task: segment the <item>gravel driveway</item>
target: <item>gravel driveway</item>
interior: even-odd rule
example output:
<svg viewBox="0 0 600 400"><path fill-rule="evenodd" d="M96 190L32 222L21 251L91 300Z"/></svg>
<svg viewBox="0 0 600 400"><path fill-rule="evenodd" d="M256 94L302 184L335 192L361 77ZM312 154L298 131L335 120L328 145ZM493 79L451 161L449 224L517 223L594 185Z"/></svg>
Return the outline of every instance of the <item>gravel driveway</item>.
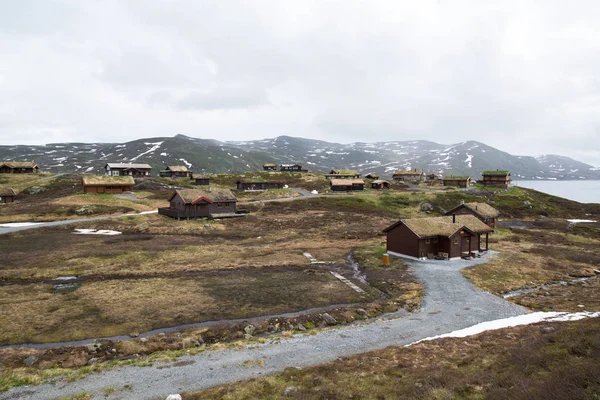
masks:
<svg viewBox="0 0 600 400"><path fill-rule="evenodd" d="M402 318L381 320L367 324L357 324L319 332L317 336L299 335L273 343L252 346L239 350L208 351L198 355L180 358L177 364L169 363L147 367L123 367L92 375L84 379L69 383L60 381L52 384L16 388L0 395L0 399L52 399L81 392L95 393L98 399L104 398L102 392L104 388L111 387L117 389L109 399L164 399L169 394L195 390L281 371L287 367L303 367L332 361L337 358L395 345L405 345L424 338L468 327L481 322L524 314L527 310L488 293L477 289L459 273L460 269L485 262L483 258L478 260L436 261L408 261L413 271L425 285L425 297L420 311ZM250 360L264 360L264 368L250 363L243 363Z"/></svg>

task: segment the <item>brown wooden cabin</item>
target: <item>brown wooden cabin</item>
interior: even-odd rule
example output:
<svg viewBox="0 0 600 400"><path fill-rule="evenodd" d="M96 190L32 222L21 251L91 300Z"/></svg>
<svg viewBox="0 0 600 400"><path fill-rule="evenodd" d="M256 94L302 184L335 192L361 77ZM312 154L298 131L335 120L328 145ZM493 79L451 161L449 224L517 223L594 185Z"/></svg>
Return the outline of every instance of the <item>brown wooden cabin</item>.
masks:
<svg viewBox="0 0 600 400"><path fill-rule="evenodd" d="M308 170L303 168L301 165L295 164L281 164L280 167L280 171L289 172L308 172Z"/></svg>
<svg viewBox="0 0 600 400"><path fill-rule="evenodd" d="M132 176L137 178L150 177L152 168L149 164L127 163L107 163L104 167L106 171L106 175L111 176Z"/></svg>
<svg viewBox="0 0 600 400"><path fill-rule="evenodd" d="M273 171L277 170L277 165L273 163L265 163L267 164L263 164L263 170L268 171Z"/></svg>
<svg viewBox="0 0 600 400"><path fill-rule="evenodd" d="M413 170L396 170L392 176L395 181L415 183L417 184L425 180L425 173L421 170L411 169Z"/></svg>
<svg viewBox="0 0 600 400"><path fill-rule="evenodd" d="M449 186L462 188L466 188L470 186L471 182L470 177L466 176L448 176L443 178L443 186Z"/></svg>
<svg viewBox="0 0 600 400"><path fill-rule="evenodd" d="M366 175L365 178L366 179L378 180L379 179L379 175L372 173L370 173Z"/></svg>
<svg viewBox="0 0 600 400"><path fill-rule="evenodd" d="M443 182L441 177L439 175L432 173L426 175L425 180L428 184L432 185L433 184L440 184Z"/></svg>
<svg viewBox="0 0 600 400"><path fill-rule="evenodd" d="M29 162L9 161L0 161L0 173L28 174L35 173L39 173L39 166L33 161Z"/></svg>
<svg viewBox="0 0 600 400"><path fill-rule="evenodd" d="M488 250L488 234L494 230L472 215L454 215L440 217L403 219L383 230L387 235L387 250L390 254L399 256L401 255L424 259L431 258L452 259L472 255L479 252Z"/></svg>
<svg viewBox="0 0 600 400"><path fill-rule="evenodd" d="M236 214L236 206L237 200L230 190L224 189L212 189L207 190L195 189L182 189L174 192L168 200L171 205L167 208L159 208L157 213L170 217L180 219L213 218L226 218L240 216L242 214Z"/></svg>
<svg viewBox="0 0 600 400"><path fill-rule="evenodd" d="M326 179L358 179L360 178L360 174L359 172L355 170L337 169L332 169L330 173L329 174L325 174Z"/></svg>
<svg viewBox="0 0 600 400"><path fill-rule="evenodd" d="M167 166L165 170L158 173L162 177L167 177L175 179L178 178L192 178L192 172L188 170L187 166L176 165L178 166Z"/></svg>
<svg viewBox="0 0 600 400"><path fill-rule="evenodd" d="M237 181L236 184L237 190L260 190L279 189L283 188L284 184L280 182L275 182L253 181Z"/></svg>
<svg viewBox="0 0 600 400"><path fill-rule="evenodd" d="M132 191L135 183L132 176L82 176L83 193L118 193Z"/></svg>
<svg viewBox="0 0 600 400"><path fill-rule="evenodd" d="M446 212L444 215L473 215L493 229L495 226L497 219L499 215L499 211L487 203L471 202L469 203L463 203L452 209Z"/></svg>
<svg viewBox="0 0 600 400"><path fill-rule="evenodd" d="M364 190L364 181L361 179L330 179L330 187L332 191L360 191Z"/></svg>
<svg viewBox="0 0 600 400"><path fill-rule="evenodd" d="M0 203L13 203L16 196L16 192L11 188L0 188Z"/></svg>
<svg viewBox="0 0 600 400"><path fill-rule="evenodd" d="M380 190L383 189L389 189L390 187L390 182L386 180L375 180L371 182L371 188Z"/></svg>
<svg viewBox="0 0 600 400"><path fill-rule="evenodd" d="M482 182L484 186L507 188L510 184L511 180L511 176L509 171L505 170L497 170L495 171L484 171L482 174Z"/></svg>
<svg viewBox="0 0 600 400"><path fill-rule="evenodd" d="M193 178L195 185L203 186L207 186L210 185L210 176L197 176L193 175Z"/></svg>

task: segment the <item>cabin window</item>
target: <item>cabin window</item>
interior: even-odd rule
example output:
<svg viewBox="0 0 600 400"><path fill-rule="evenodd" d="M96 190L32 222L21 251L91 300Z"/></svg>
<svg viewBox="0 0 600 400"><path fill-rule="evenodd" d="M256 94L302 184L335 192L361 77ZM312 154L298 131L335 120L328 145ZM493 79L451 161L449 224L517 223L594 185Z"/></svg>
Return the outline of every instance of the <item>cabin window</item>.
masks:
<svg viewBox="0 0 600 400"><path fill-rule="evenodd" d="M206 208L206 204L202 203L201 205L200 203L200 208L201 210L205 210Z"/></svg>
<svg viewBox="0 0 600 400"><path fill-rule="evenodd" d="M431 240L430 239L426 239L425 242L425 244L430 244Z"/></svg>
<svg viewBox="0 0 600 400"><path fill-rule="evenodd" d="M222 208L223 204L221 203L217 203L217 207L220 208Z"/></svg>
<svg viewBox="0 0 600 400"><path fill-rule="evenodd" d="M454 239L454 245L458 245L459 243L459 239L460 238L456 237Z"/></svg>
<svg viewBox="0 0 600 400"><path fill-rule="evenodd" d="M230 202L226 202L225 205L225 207L230 207Z"/></svg>

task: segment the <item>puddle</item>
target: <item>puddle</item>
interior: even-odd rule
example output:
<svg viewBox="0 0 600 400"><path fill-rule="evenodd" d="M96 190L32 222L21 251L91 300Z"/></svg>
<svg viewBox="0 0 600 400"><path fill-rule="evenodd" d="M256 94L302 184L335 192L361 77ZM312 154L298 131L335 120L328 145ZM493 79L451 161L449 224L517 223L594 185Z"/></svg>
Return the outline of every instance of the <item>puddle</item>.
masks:
<svg viewBox="0 0 600 400"><path fill-rule="evenodd" d="M503 294L502 297L506 299L509 298L524 294L528 294L534 292L538 290L546 289L552 287L561 286L565 286L585 281L596 279L598 275L593 276L578 278L568 282L566 281L561 281L556 283L548 284L537 287L532 288L520 289Z"/></svg>
<svg viewBox="0 0 600 400"><path fill-rule="evenodd" d="M59 277L52 279L56 281L61 281L74 280L78 278L78 277L73 275L71 276L57 276Z"/></svg>
<svg viewBox="0 0 600 400"><path fill-rule="evenodd" d="M80 283L67 283L63 284L57 284L53 286L53 293L56 294L64 294L71 293L78 289L81 285Z"/></svg>

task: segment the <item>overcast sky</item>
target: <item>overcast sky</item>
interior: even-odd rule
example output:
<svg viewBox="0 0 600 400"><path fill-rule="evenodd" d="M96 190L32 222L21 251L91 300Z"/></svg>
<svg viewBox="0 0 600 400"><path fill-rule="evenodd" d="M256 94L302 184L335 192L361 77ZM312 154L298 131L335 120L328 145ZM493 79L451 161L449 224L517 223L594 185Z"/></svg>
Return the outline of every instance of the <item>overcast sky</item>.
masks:
<svg viewBox="0 0 600 400"><path fill-rule="evenodd" d="M219 1L0 0L0 144L38 144L69 141L125 141L145 137L183 135L224 140L242 140L289 135L340 142L424 139L447 144L475 139L514 154L531 155L546 153L563 154L600 167L600 1L586 1L393 1Z"/></svg>

